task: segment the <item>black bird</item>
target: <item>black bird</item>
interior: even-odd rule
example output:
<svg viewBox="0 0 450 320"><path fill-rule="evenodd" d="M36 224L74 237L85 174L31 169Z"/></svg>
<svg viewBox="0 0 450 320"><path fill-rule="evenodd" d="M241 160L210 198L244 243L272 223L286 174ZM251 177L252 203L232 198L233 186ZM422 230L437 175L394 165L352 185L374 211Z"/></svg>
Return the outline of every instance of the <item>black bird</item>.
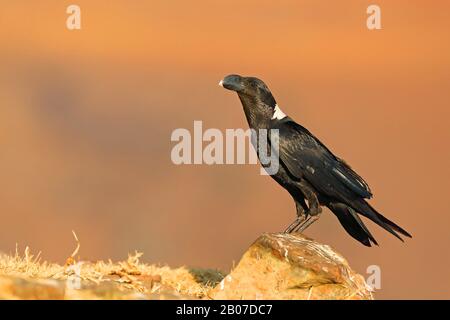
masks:
<svg viewBox="0 0 450 320"><path fill-rule="evenodd" d="M288 233L295 232L302 232L309 226L318 219L322 210L320 206L326 206L335 214L346 231L354 238L366 246L379 245L357 214L360 214L374 222L401 240L403 240L398 233L411 238L409 233L379 213L365 200L373 196L367 183L341 159L335 156L330 150L305 128L283 113L266 84L258 78L235 75L228 75L219 84L225 88L236 92L242 104L250 128L257 131L261 129L278 129L279 144L279 170L271 176L285 189L290 193L296 203L297 219L284 231ZM269 135L267 143L273 143Z"/></svg>

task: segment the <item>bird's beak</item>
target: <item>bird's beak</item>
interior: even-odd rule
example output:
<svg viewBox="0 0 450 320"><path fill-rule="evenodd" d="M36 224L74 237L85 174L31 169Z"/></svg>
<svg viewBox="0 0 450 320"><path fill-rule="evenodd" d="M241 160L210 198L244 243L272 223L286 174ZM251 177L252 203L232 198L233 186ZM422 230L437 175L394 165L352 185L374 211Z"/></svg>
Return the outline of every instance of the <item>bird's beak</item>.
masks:
<svg viewBox="0 0 450 320"><path fill-rule="evenodd" d="M225 88L226 89L238 92L244 89L241 81L242 79L242 77L238 75L229 75L219 82L219 85Z"/></svg>

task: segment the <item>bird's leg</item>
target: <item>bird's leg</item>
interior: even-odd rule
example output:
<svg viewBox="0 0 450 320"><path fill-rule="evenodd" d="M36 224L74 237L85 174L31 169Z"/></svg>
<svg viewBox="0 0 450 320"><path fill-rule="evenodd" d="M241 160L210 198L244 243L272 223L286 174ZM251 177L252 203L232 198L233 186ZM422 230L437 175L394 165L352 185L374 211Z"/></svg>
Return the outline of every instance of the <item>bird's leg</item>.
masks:
<svg viewBox="0 0 450 320"><path fill-rule="evenodd" d="M298 232L301 233L305 230L312 224L319 219L320 215L321 214L316 214L318 215L310 216L304 221L301 224L297 225L296 230L295 228L294 232Z"/></svg>
<svg viewBox="0 0 450 320"><path fill-rule="evenodd" d="M302 225L306 219L305 216L298 216L287 228L284 232L285 233L291 233L296 230L299 226L300 225Z"/></svg>
<svg viewBox="0 0 450 320"><path fill-rule="evenodd" d="M303 180L301 180L298 185L299 185L299 188L308 202L308 208L306 212L306 215L315 216L320 214L322 210L319 201L317 197L316 192L310 185L307 181Z"/></svg>
<svg viewBox="0 0 450 320"><path fill-rule="evenodd" d="M308 211L309 209L306 203L304 197L297 199L294 198L294 199L296 206L297 216L303 216L305 215L305 211Z"/></svg>
<svg viewBox="0 0 450 320"><path fill-rule="evenodd" d="M305 209L308 209L304 200L303 198L299 201L294 198L296 205L297 214L297 218L288 226L284 232L285 233L291 233L298 228L299 224L300 225L306 220Z"/></svg>
<svg viewBox="0 0 450 320"><path fill-rule="evenodd" d="M301 233L305 230L312 224L319 219L322 210L319 204L319 210L315 209L314 210L314 211L309 210L305 213L307 217L306 219L296 226L293 232L297 232Z"/></svg>
<svg viewBox="0 0 450 320"><path fill-rule="evenodd" d="M319 201L315 192L310 185L306 181L302 180L299 184L301 190L308 202L309 207L305 214L307 218L295 227L294 232L299 232L301 233L313 223L318 220L322 211Z"/></svg>

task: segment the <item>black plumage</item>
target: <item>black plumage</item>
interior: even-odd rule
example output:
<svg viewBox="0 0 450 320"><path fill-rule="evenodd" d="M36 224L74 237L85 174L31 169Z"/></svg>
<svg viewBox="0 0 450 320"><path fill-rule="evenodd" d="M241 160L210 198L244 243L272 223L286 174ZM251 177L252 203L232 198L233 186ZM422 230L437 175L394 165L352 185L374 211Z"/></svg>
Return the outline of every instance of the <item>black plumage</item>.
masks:
<svg viewBox="0 0 450 320"><path fill-rule="evenodd" d="M241 100L247 120L251 129L278 129L279 158L280 166L278 171L271 176L284 188L290 193L295 202L297 210L297 219L287 228L285 232L301 232L318 219L321 212L321 206L326 206L334 213L347 232L354 238L366 246L377 243L358 215L360 214L371 220L398 238L403 241L399 234L410 237L409 233L377 212L366 200L372 197L372 193L367 183L341 159L335 156L330 150L305 128L297 123L281 111L269 89L262 80L252 77L242 77L238 75L228 75L220 83L223 87L236 92ZM269 135L268 143L273 143Z"/></svg>

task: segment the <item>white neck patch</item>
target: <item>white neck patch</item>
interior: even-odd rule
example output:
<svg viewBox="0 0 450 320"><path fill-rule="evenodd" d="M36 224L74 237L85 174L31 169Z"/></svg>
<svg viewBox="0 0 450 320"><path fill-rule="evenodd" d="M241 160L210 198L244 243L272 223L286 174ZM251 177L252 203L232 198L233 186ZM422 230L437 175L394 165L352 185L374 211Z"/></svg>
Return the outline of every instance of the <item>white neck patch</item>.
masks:
<svg viewBox="0 0 450 320"><path fill-rule="evenodd" d="M273 119L271 120L276 119L280 120L286 117L286 114L283 113L279 107L278 104L276 104L274 109L274 113L272 118Z"/></svg>

